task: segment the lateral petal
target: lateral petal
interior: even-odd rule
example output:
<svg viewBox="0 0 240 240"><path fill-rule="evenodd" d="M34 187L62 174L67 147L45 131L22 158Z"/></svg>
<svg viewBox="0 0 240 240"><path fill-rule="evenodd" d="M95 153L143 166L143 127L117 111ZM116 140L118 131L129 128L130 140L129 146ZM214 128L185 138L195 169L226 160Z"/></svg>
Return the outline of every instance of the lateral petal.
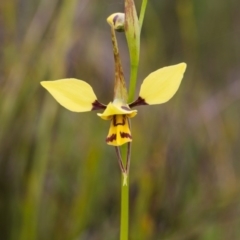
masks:
<svg viewBox="0 0 240 240"><path fill-rule="evenodd" d="M71 78L67 79L64 79L52 81L42 81L41 84L55 99L57 102L67 109L74 112L83 112L90 111L96 109L97 103L99 103L99 108L105 108L104 106L97 101L97 98L91 86L87 83L81 80Z"/></svg>
<svg viewBox="0 0 240 240"><path fill-rule="evenodd" d="M181 63L179 64L170 66L162 68L154 72L153 72L145 78L141 86L139 96L142 101L139 102L139 104L134 103L130 104L131 108L133 106L139 105L150 104L160 104L166 102L170 99L171 99L178 89L182 79L187 66L186 63Z"/></svg>

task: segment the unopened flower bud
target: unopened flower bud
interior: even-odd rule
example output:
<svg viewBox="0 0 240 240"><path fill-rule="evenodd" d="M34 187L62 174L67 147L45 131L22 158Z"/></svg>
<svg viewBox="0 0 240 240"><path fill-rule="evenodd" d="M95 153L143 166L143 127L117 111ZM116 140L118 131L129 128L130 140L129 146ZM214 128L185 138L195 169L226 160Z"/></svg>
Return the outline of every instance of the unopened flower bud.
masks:
<svg viewBox="0 0 240 240"><path fill-rule="evenodd" d="M107 21L111 27L112 26L116 31L120 32L123 32L124 31L125 15L124 13L115 13L111 15L107 18Z"/></svg>

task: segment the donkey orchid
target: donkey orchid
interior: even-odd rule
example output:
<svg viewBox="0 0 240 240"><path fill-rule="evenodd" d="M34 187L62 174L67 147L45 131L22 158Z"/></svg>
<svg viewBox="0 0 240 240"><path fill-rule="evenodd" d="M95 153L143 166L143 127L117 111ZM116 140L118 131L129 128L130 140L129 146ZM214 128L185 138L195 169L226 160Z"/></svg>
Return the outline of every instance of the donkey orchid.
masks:
<svg viewBox="0 0 240 240"><path fill-rule="evenodd" d="M139 97L133 102L129 104L127 102L127 92L120 58L117 43L115 32L114 25L110 24L111 28L111 32L115 65L115 73L114 96L113 101L106 105L99 102L91 86L84 81L72 78L56 80L54 81L42 81L41 85L48 90L50 94L54 97L57 102L67 109L74 112L83 112L104 109L103 113L96 114L103 119L111 121L109 132L106 139L107 144L115 146L119 146L132 141L129 118L133 117L137 114L137 110L131 109L136 106L160 104L169 101L178 89L187 65L183 63L162 68L152 73L145 78L140 88ZM118 19L111 17L108 21L113 20L115 24Z"/></svg>

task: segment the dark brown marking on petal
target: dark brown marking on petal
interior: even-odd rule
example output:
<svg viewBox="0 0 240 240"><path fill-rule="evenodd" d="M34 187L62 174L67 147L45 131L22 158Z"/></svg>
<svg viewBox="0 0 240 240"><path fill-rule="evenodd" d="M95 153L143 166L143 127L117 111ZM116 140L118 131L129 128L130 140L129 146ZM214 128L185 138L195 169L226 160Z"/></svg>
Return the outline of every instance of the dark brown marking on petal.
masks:
<svg viewBox="0 0 240 240"><path fill-rule="evenodd" d="M94 111L92 110L106 109L106 106L101 103L97 100L95 100L92 104L92 109L90 110Z"/></svg>
<svg viewBox="0 0 240 240"><path fill-rule="evenodd" d="M125 118L124 114L123 117L122 122L118 123L117 123L116 119L116 115L114 115L113 118L113 125L115 126L119 125L123 125L124 126L126 122L125 123Z"/></svg>
<svg viewBox="0 0 240 240"><path fill-rule="evenodd" d="M127 111L131 111L131 109L126 106L121 106L121 108Z"/></svg>
<svg viewBox="0 0 240 240"><path fill-rule="evenodd" d="M137 106L144 105L148 105L145 101L145 99L144 99L139 96L138 99L133 102L134 103L129 104L129 105L131 108Z"/></svg>
<svg viewBox="0 0 240 240"><path fill-rule="evenodd" d="M106 138L106 142L114 142L112 141L116 140L116 134L112 134L111 136Z"/></svg>
<svg viewBox="0 0 240 240"><path fill-rule="evenodd" d="M129 133L121 132L120 131L120 136L123 138L128 138L132 139L132 137Z"/></svg>

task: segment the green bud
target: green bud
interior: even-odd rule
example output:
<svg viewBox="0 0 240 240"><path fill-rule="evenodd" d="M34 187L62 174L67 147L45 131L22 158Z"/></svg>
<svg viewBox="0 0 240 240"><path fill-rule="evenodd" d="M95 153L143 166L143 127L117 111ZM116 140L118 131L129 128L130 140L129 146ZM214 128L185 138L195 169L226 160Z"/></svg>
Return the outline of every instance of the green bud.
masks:
<svg viewBox="0 0 240 240"><path fill-rule="evenodd" d="M125 31L124 27L125 23L125 14L123 13L115 13L111 15L107 18L107 23L108 21L109 25L113 27L116 31L121 32Z"/></svg>

